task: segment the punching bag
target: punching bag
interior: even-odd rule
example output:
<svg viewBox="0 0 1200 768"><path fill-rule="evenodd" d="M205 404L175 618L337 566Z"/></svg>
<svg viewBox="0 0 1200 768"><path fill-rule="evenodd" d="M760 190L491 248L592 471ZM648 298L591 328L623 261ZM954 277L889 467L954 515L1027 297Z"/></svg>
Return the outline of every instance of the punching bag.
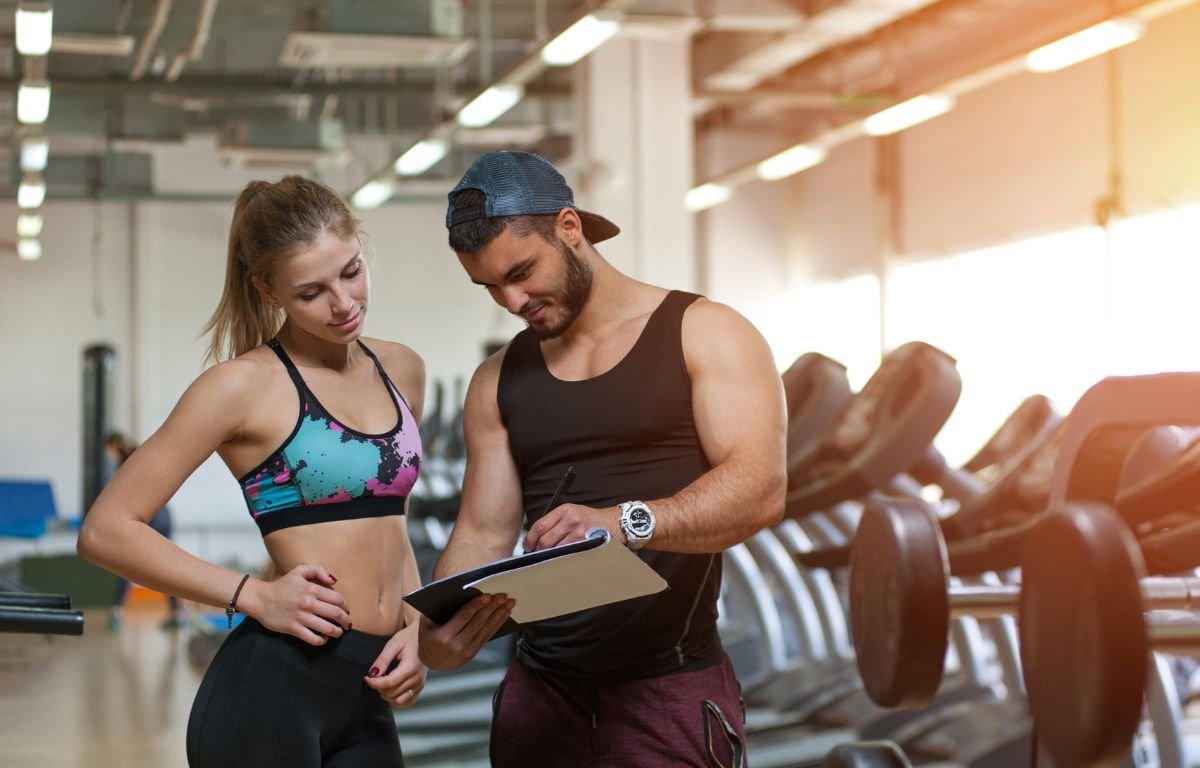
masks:
<svg viewBox="0 0 1200 768"><path fill-rule="evenodd" d="M112 405L116 359L115 349L105 344L93 344L83 350L83 454L82 511L85 516L98 495L105 481L105 456L104 443L112 428Z"/></svg>

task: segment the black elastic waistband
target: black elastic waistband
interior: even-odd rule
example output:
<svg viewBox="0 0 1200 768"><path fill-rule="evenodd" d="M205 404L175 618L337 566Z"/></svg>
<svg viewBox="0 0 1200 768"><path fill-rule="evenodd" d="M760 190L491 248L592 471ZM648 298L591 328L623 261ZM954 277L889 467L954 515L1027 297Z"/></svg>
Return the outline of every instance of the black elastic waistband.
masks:
<svg viewBox="0 0 1200 768"><path fill-rule="evenodd" d="M263 536L284 528L343 520L400 515L404 515L406 496L365 496L346 501L314 504L270 511L260 514L254 518Z"/></svg>
<svg viewBox="0 0 1200 768"><path fill-rule="evenodd" d="M353 630L347 631L339 638L331 638L322 646L312 646L295 637L268 629L254 619L246 616L238 627L244 632L269 635L297 646L306 653L326 652L339 656L367 668L376 660L391 636L387 635L379 635Z"/></svg>

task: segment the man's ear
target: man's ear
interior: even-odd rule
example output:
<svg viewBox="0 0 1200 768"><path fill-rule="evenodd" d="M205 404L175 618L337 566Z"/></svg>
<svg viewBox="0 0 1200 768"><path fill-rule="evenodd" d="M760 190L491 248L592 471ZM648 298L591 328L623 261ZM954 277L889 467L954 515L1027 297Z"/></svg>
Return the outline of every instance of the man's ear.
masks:
<svg viewBox="0 0 1200 768"><path fill-rule="evenodd" d="M583 239L582 224L577 212L573 207L563 207L556 217L556 228L560 237L571 247L578 247Z"/></svg>

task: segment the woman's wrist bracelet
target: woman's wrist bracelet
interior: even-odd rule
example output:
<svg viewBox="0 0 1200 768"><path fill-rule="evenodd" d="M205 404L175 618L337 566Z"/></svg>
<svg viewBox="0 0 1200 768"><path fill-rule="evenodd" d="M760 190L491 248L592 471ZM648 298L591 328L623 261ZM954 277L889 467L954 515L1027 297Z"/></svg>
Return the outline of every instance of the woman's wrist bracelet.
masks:
<svg viewBox="0 0 1200 768"><path fill-rule="evenodd" d="M225 610L228 621L228 627L232 628L234 613L239 613L237 606L237 601L244 586L250 577L250 574L245 574L240 581L231 599L227 605Z"/></svg>

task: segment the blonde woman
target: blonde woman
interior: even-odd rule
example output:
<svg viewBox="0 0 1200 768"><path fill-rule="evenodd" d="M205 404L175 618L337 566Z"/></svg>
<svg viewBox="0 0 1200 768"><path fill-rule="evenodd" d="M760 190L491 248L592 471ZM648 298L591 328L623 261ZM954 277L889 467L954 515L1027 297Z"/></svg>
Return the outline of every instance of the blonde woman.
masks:
<svg viewBox="0 0 1200 768"><path fill-rule="evenodd" d="M224 293L205 331L211 333L210 356L217 361L188 388L162 427L120 468L88 513L77 544L80 555L140 584L175 595L246 615L215 656L197 693L188 725L187 752L190 766L403 766L391 707L410 707L423 688L426 673L417 656L417 616L403 605L402 596L418 586L418 575L405 525L406 497L416 480L422 457L418 429L424 386L423 360L405 345L361 337L370 304L370 282L361 227L339 195L318 182L290 175L275 183L251 182L238 197L231 222ZM214 451L239 481L250 513L262 533L275 578L266 582L196 558L154 531L148 523L185 480Z"/></svg>

